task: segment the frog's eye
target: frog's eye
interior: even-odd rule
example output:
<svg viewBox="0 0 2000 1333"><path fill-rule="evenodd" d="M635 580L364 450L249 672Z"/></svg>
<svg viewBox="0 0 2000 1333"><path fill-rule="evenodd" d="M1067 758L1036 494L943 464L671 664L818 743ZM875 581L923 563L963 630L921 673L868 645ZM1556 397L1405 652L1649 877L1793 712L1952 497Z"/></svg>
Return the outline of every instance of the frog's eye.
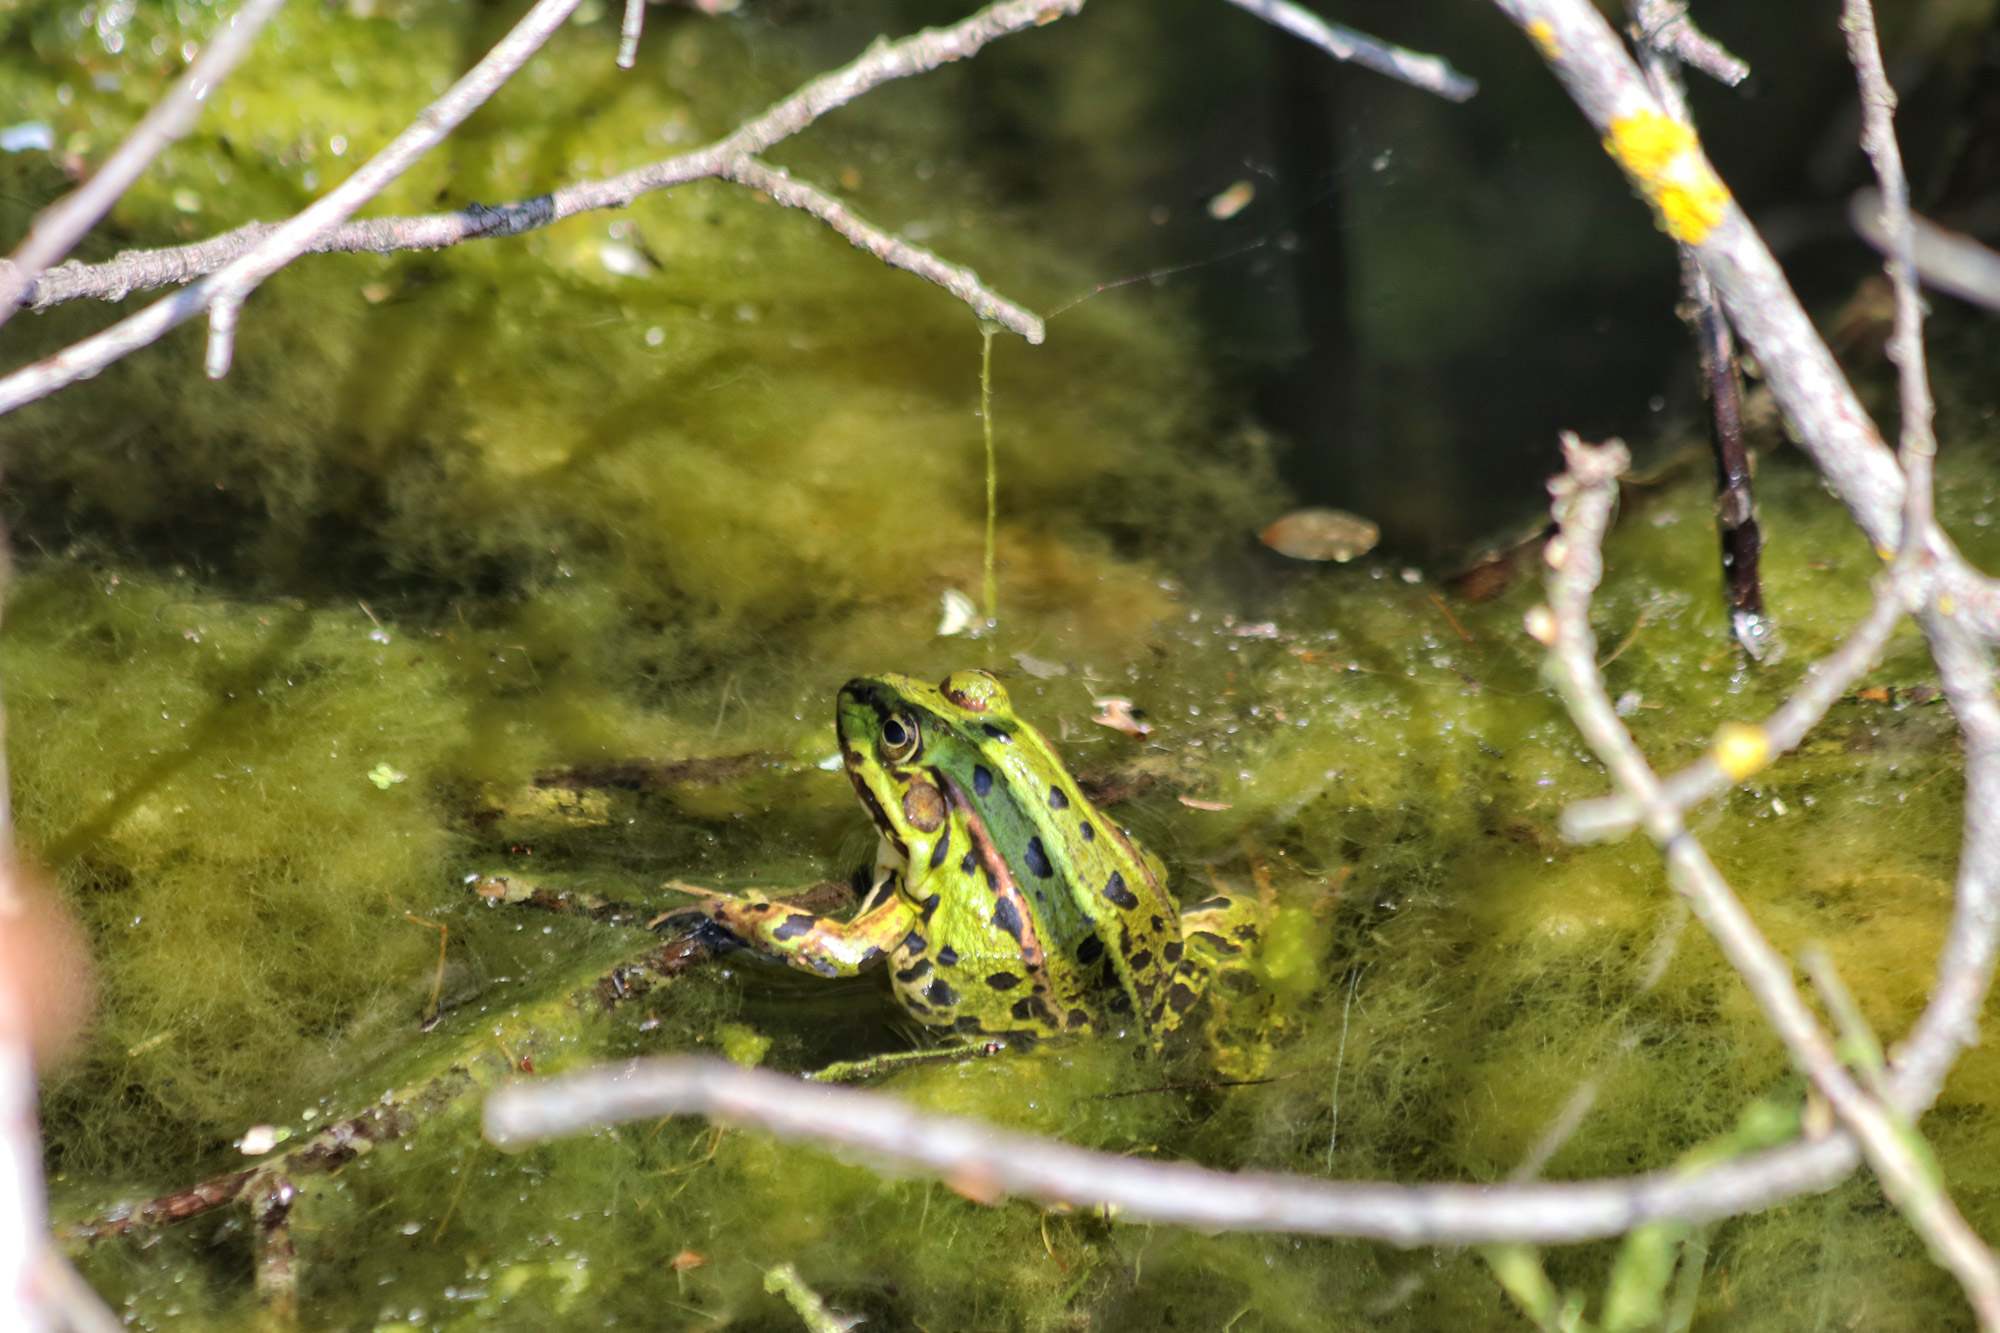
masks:
<svg viewBox="0 0 2000 1333"><path fill-rule="evenodd" d="M880 732L881 749L884 758L891 762L899 762L908 758L917 750L919 739L919 731L915 719L907 717L889 717L883 721Z"/></svg>

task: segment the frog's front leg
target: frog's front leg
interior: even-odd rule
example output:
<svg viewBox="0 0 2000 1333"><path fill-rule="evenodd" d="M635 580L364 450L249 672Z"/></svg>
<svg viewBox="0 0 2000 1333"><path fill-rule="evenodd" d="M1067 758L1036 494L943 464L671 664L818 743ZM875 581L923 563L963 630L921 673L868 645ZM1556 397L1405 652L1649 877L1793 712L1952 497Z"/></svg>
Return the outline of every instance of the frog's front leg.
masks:
<svg viewBox="0 0 2000 1333"><path fill-rule="evenodd" d="M757 896L734 897L675 883L674 887L703 898L700 909L706 917L761 952L821 977L853 976L877 964L906 937L917 920L915 910L899 893L872 894L859 913L845 921L802 911L791 905Z"/></svg>

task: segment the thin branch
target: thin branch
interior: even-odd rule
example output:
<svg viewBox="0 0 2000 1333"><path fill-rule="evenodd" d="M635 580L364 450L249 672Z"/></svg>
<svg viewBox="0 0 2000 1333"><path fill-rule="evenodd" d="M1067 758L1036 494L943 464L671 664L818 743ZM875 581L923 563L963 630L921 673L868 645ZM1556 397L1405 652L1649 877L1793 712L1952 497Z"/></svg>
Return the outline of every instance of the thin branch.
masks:
<svg viewBox="0 0 2000 1333"><path fill-rule="evenodd" d="M1994 972L1996 948L2000 948L2000 707L1991 652L1962 619L1932 608L1920 617L1949 703L1960 725L1965 759L1963 830L1953 911L1927 1008L1893 1057L1890 1081L1896 1107L1914 1117L1931 1107L1959 1053L1979 1042L1979 1022Z"/></svg>
<svg viewBox="0 0 2000 1333"><path fill-rule="evenodd" d="M156 157L193 127L203 104L248 52L258 34L285 0L247 0L240 11L218 24L205 49L88 181L38 214L27 237L0 270L0 325L13 314L41 271L64 257L132 185Z"/></svg>
<svg viewBox="0 0 2000 1333"><path fill-rule="evenodd" d="M1290 0L1228 0L1235 5L1308 42L1340 60L1354 63L1456 102L1464 102L1477 93L1477 81L1456 71L1442 58L1411 51L1343 26L1332 24Z"/></svg>
<svg viewBox="0 0 2000 1333"><path fill-rule="evenodd" d="M1921 217L1911 215L1913 256L1922 283L1990 310L2000 311L2000 254L1969 236L1940 226ZM1883 213L1881 192L1871 188L1857 191L1850 200L1850 223L1872 247L1887 255L1891 248L1890 231Z"/></svg>
<svg viewBox="0 0 2000 1333"><path fill-rule="evenodd" d="M1686 0L1636 0L1633 25L1643 46L1669 55L1676 62L1696 68L1726 86L1735 87L1750 75L1749 66L1695 26L1688 17Z"/></svg>
<svg viewBox="0 0 2000 1333"><path fill-rule="evenodd" d="M971 307L983 319L992 320L1038 346L1045 338L1043 319L987 289L972 270L950 264L929 251L887 233L856 217L840 200L756 158L744 156L724 163L716 174L763 193L780 204L808 212L853 244L893 267L901 268L937 285Z"/></svg>
<svg viewBox="0 0 2000 1333"><path fill-rule="evenodd" d="M210 274L103 332L0 380L0 415L97 372L217 302L221 331L211 342L210 371L226 368L229 329L243 293L300 253L316 250L390 250L439 248L478 237L519 234L585 211L625 206L642 194L735 170L745 160L878 85L968 57L998 36L1053 21L1080 8L1083 0L1002 0L948 28L927 30L894 43L878 42L851 64L816 79L709 147L609 178L577 183L548 195L495 208L476 205L450 214L340 224L363 200L371 184L355 184L380 163L450 128L441 117L462 90L482 89L501 61L517 65L529 55L508 45L546 26L548 13L569 11L579 0L543 0L521 25L395 142L313 207L282 225L254 224L197 246L129 255L100 266L65 265L45 275L29 299L44 305L42 288L78 295L121 295L138 287ZM895 262L915 273L948 272L996 318L1026 338L1040 332L1040 321L978 285L971 275L899 240L889 247ZM846 215L857 235L879 237L881 233ZM371 183L377 191L392 175Z"/></svg>
<svg viewBox="0 0 2000 1333"><path fill-rule="evenodd" d="M1897 98L1884 70L1871 0L1844 0L1842 26L1846 33L1849 56L1857 74L1863 116L1862 143L1876 171L1881 193L1882 215L1890 240L1887 268L1894 293L1894 328L1886 351L1898 367L1901 414L1899 457L1905 475L1904 534L1926 531L1932 520L1932 475L1936 446L1932 428L1933 403L1926 371L1922 334L1923 308L1918 292L1908 185L1892 120ZM1904 546L1915 548L1906 536Z"/></svg>
<svg viewBox="0 0 2000 1333"><path fill-rule="evenodd" d="M1080 1206L1111 1205L1127 1218L1211 1228L1370 1237L1404 1245L1481 1243L1505 1240L1556 1243L1618 1235L1647 1220L1705 1220L1732 1215L1837 1180L1853 1163L1833 1139L1781 1155L1773 1152L1705 1172L1665 1171L1624 1180L1560 1183L1397 1185L1225 1171L1095 1152L912 1107L890 1095L813 1083L705 1058L676 1056L508 1085L489 1097L483 1114L487 1138L505 1149L629 1120L684 1113L758 1125L780 1136L858 1151L872 1161L935 1174L985 1198L1008 1194Z"/></svg>
<svg viewBox="0 0 2000 1333"><path fill-rule="evenodd" d="M1665 800L1657 778L1613 708L1596 663L1596 639L1589 626L1590 602L1602 575L1601 543L1616 499L1618 478L1630 461L1622 442L1593 448L1568 435L1563 444L1569 471L1550 484L1561 534L1545 549L1553 572L1543 638L1550 650L1546 673L1587 742L1626 792L1644 803L1646 829L1662 850L1673 883L1715 939L1800 1068L1824 1095L1840 1121L1857 1139L1888 1196L1962 1284L1984 1330L2000 1329L2000 1262L1971 1229L1948 1196L1908 1118L1858 1085L1795 986L1789 963L1771 947L1671 803Z"/></svg>
<svg viewBox="0 0 2000 1333"><path fill-rule="evenodd" d="M619 68L630 70L635 67L638 47L642 33L646 0L626 0L620 34L620 42L615 61Z"/></svg>

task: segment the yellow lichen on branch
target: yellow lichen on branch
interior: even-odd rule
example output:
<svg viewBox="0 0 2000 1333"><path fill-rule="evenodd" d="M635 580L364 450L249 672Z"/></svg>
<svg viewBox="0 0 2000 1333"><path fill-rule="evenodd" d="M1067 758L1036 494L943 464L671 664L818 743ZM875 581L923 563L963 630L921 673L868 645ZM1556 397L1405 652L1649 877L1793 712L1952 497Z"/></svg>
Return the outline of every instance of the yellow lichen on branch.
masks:
<svg viewBox="0 0 2000 1333"><path fill-rule="evenodd" d="M1604 142L1606 149L1623 168L1654 207L1662 229L1679 241L1698 246L1722 218L1729 199L1728 191L1701 154L1693 132L1670 117L1648 110L1613 120Z"/></svg>

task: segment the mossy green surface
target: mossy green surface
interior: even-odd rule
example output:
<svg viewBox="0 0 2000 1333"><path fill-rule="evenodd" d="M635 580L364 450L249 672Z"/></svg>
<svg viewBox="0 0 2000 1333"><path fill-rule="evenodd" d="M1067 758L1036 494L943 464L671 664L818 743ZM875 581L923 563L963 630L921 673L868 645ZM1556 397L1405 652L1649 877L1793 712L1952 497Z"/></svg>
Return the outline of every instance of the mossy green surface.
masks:
<svg viewBox="0 0 2000 1333"><path fill-rule="evenodd" d="M1002 634L976 642L933 637L939 591L976 587L982 507L972 320L943 296L854 254L811 222L717 185L515 240L429 256L310 260L252 301L232 377L208 384L185 335L0 425L25 554L6 613L9 746L22 835L89 930L101 970L97 1020L78 1057L49 1076L44 1112L62 1221L239 1168L232 1141L259 1122L298 1134L470 1071L721 1048L791 1069L902 1046L914 1032L873 984L822 984L734 957L606 1012L594 983L653 937L486 902L465 877L498 869L657 907L672 876L731 887L845 877L873 842L842 775L824 771L833 690L856 671L992 667L1081 772L1133 794L1116 807L1190 895L1267 876L1281 910L1246 1005L1215 1026L1270 1082L1107 1097L1209 1078L1218 1058L1194 1023L1159 1062L1112 1040L898 1074L885 1085L916 1101L1116 1151L1355 1179L1502 1180L1585 1087L1592 1109L1544 1168L1559 1179L1662 1168L1801 1090L1740 984L1670 896L1648 845L1571 848L1553 833L1563 804L1605 790L1520 628L1535 576L1480 604L1386 563L1320 571L1249 560L1248 534L1283 507L1258 446L1218 404L1172 305L1140 290L1078 306L1041 350L1001 347ZM1287 1236L1210 1236L970 1199L759 1135L673 1120L502 1157L476 1139L476 1088L335 1174L299 1177L300 1324L321 1328L797 1327L762 1275L788 1261L834 1306L888 1329L1525 1328L1476 1255ZM1900 693L1845 700L1805 748L1697 816L1700 833L1781 950L1824 944L1881 1032L1903 1031L1922 1003L1949 903L1960 795L1959 754L1915 635L1904 633L1868 682ZM1790 657L1753 671L1726 641L1702 476L1629 491L1596 621L1614 695L1662 768L1695 758L1722 720L1762 717L1861 611L1877 561L1793 454L1772 454L1762 479L1769 587ZM377 144L499 30L494 13L430 5L288 9L272 52L113 218L122 240L155 243L295 207ZM832 59L810 44L661 8L637 79L611 70L609 19L574 27L385 208L510 198L699 144ZM1867 1179L1714 1229L1696 1328L1963 1326L1960 1298ZM961 161L954 71L774 154L859 201L1033 302L1088 287ZM131 120L208 10L139 6L116 53L57 9L0 10L7 71L67 151L94 157ZM258 1320L247 1217L231 1211L85 1252L84 1270L137 1327L248 1329ZM1972 1051L1926 1124L1963 1208L1992 1235L2000 1061ZM1977 558L1999 558L1990 454L1947 458L1943 517ZM1118 113L1078 91L1133 30L1109 5L1047 115L1060 125ZM533 776L630 760L688 764L651 786L552 799ZM1554 1280L1598 1298L1616 1258L1613 1243L1549 1253ZM1135 740L1089 721L1103 695L1133 698L1156 730ZM11 207L46 194L54 165L8 159ZM1946 395L1948 440L1992 414L1976 391ZM15 327L52 346L99 312L63 311Z"/></svg>

